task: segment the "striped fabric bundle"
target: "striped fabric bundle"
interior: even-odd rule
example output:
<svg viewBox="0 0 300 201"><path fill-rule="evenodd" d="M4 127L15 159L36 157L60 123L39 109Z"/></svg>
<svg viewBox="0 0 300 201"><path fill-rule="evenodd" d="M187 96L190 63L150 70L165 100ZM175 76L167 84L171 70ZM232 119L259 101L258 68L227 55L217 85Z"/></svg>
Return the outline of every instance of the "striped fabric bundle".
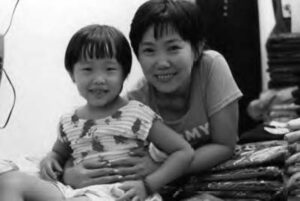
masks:
<svg viewBox="0 0 300 201"><path fill-rule="evenodd" d="M236 151L233 158L215 167L212 171L204 173L203 175L191 176L184 186L178 194L178 197L187 197L193 195L193 199L199 195L208 194L226 201L283 201L287 199L287 195L285 188L283 169L288 151L288 145L286 141L282 140L278 141L268 141L243 144L237 146ZM186 199L186 201L190 201L192 200Z"/></svg>

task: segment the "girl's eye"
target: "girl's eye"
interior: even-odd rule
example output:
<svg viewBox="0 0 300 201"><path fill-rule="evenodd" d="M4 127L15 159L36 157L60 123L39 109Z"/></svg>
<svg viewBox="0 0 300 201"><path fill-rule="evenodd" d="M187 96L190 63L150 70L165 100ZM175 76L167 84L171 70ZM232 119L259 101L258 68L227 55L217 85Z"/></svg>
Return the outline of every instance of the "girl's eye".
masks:
<svg viewBox="0 0 300 201"><path fill-rule="evenodd" d="M176 51L180 49L181 47L178 45L173 45L169 47L168 46L168 50L172 51Z"/></svg>
<svg viewBox="0 0 300 201"><path fill-rule="evenodd" d="M87 68L82 68L82 71L87 72L93 71L92 70L92 68L86 67Z"/></svg>
<svg viewBox="0 0 300 201"><path fill-rule="evenodd" d="M116 71L116 68L114 67L109 67L108 66L107 71Z"/></svg>

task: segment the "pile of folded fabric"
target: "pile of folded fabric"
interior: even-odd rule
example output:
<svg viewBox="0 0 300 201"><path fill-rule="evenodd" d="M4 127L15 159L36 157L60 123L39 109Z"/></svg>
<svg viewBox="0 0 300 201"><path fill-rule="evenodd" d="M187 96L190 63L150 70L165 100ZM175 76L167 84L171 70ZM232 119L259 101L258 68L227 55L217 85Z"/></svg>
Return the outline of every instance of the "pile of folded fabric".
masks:
<svg viewBox="0 0 300 201"><path fill-rule="evenodd" d="M268 60L268 64L269 68L268 70L270 74L269 88L280 88L290 86L300 86L300 33L280 33L276 34L273 34L269 37L266 45Z"/></svg>
<svg viewBox="0 0 300 201"><path fill-rule="evenodd" d="M181 190L177 193L177 197L193 197L194 200L199 195L208 194L226 201L284 201L287 197L284 180L283 169L288 151L288 143L283 140L278 141L268 141L253 143L249 143L237 146L236 151L233 158L217 166L210 171L202 175L192 176L190 178Z"/></svg>
<svg viewBox="0 0 300 201"><path fill-rule="evenodd" d="M294 90L292 94L293 98L292 102L288 102L284 104L280 104L273 108L274 114L276 116L285 116L290 117L288 120L299 116L300 92L299 94L300 82L300 33L291 33L283 33L271 34L267 41L266 47L267 51L268 63L268 71L270 76L270 80L268 84L268 88L272 90L281 90L290 87L298 87L298 90Z"/></svg>
<svg viewBox="0 0 300 201"><path fill-rule="evenodd" d="M287 186L288 195L292 197L300 197L300 129L299 131L300 125L300 118L292 120L288 122L288 126L292 131L284 136L284 140L289 144L288 149L288 154L289 154L285 162L285 173L287 177L286 188Z"/></svg>
<svg viewBox="0 0 300 201"><path fill-rule="evenodd" d="M300 109L299 101L300 99L300 91L298 86L290 86L288 87L272 89L269 89L269 93L275 95L275 96L269 106L269 111L268 116L265 120L270 122L272 122L270 121L281 122L286 122L299 116L298 112Z"/></svg>

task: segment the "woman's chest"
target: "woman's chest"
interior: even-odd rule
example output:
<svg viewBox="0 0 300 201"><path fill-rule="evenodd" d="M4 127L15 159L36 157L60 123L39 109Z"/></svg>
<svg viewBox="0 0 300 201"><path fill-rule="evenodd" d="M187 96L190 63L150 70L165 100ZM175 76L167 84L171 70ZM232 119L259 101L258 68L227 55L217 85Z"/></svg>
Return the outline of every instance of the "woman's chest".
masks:
<svg viewBox="0 0 300 201"><path fill-rule="evenodd" d="M210 139L209 118L208 118L203 99L201 96L196 96L198 97L193 96L193 99L188 101L180 100L182 101L171 101L169 104L165 103L159 107L159 113L167 125L181 135L185 139L194 147L198 147L202 144L204 144L211 140Z"/></svg>
<svg viewBox="0 0 300 201"><path fill-rule="evenodd" d="M170 121L174 121L183 117L188 111L189 104L187 100L180 98L170 98L168 99L162 100L158 100L156 105L157 109L157 112L162 116L164 120Z"/></svg>

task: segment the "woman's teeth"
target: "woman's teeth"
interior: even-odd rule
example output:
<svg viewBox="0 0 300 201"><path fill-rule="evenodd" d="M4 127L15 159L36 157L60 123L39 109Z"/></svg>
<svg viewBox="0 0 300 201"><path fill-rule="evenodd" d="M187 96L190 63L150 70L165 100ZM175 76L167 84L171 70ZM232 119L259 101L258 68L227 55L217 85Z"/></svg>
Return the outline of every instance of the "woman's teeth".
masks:
<svg viewBox="0 0 300 201"><path fill-rule="evenodd" d="M165 81L171 79L173 76L173 74L165 74L161 75L157 75L157 78L160 80Z"/></svg>

